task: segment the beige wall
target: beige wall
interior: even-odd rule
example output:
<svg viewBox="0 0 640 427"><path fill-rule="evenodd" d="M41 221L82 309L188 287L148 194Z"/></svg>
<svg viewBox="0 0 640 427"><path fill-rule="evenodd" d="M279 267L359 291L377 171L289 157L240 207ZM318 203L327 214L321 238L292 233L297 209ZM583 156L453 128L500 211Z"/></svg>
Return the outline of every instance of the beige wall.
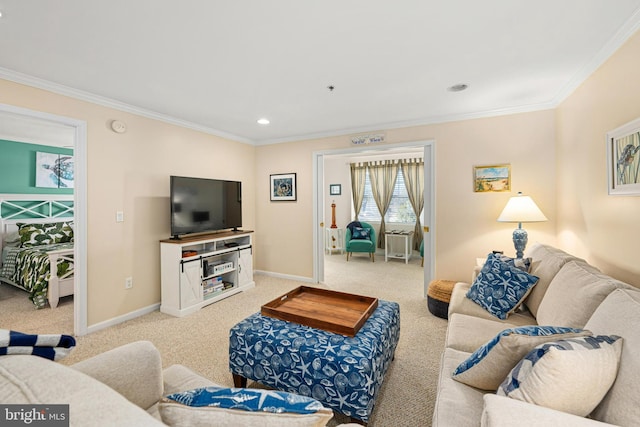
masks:
<svg viewBox="0 0 640 427"><path fill-rule="evenodd" d="M477 257L482 257L495 248L514 255L511 234L516 225L499 223L496 219L509 198L518 191L531 195L551 221L525 225L530 235L530 242L539 241L555 244L556 208L555 165L555 118L552 110L418 127L386 130L386 141L390 144L435 140L436 186L436 222L433 230L436 234L436 277L468 281ZM303 277L312 277L313 230L312 211L312 155L313 151L352 149L348 135L336 137L256 147L257 210L256 229L259 236L256 252L256 269ZM489 165L501 163L511 163L513 191L509 193L474 193L472 183L473 165ZM298 172L298 202L270 202L267 187L270 173ZM325 177L326 185L331 180Z"/></svg>
<svg viewBox="0 0 640 427"><path fill-rule="evenodd" d="M160 302L160 285L159 240L170 236L169 198L169 175L178 175L238 180L243 182L243 212L244 228L251 229L255 226L255 204L254 147L108 108L0 79L1 102L7 104L87 121L88 195L88 326L93 325ZM127 133L118 134L107 128L112 119L124 120L128 127ZM133 277L134 287L130 290L124 290L124 280L128 275ZM124 211L125 222L115 223L116 211Z"/></svg>
<svg viewBox="0 0 640 427"><path fill-rule="evenodd" d="M640 196L609 196L607 190L606 133L640 116L640 36L638 32L569 97L557 109L557 136L558 204L560 215L558 226L559 245L569 251L587 259L605 272L636 286L640 286L640 264L637 259L640 246Z"/></svg>

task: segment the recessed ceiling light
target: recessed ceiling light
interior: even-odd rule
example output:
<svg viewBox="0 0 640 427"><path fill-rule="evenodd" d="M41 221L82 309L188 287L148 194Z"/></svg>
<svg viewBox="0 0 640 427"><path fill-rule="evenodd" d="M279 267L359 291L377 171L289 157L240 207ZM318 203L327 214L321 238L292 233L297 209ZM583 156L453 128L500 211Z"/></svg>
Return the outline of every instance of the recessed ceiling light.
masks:
<svg viewBox="0 0 640 427"><path fill-rule="evenodd" d="M457 92L462 91L468 88L468 84L464 84L460 83L462 84L456 84L447 88L447 90L453 92Z"/></svg>
<svg viewBox="0 0 640 427"><path fill-rule="evenodd" d="M266 118L261 118L257 120L257 123L262 125L266 125L270 124L270 121Z"/></svg>

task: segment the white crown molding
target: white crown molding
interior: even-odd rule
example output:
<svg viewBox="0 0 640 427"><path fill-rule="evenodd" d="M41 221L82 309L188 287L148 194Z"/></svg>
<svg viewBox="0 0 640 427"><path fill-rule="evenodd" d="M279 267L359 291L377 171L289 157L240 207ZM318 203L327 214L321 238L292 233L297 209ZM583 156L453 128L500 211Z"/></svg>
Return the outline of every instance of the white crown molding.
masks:
<svg viewBox="0 0 640 427"><path fill-rule="evenodd" d="M299 135L283 138L279 138L267 140L259 140L255 142L256 146L268 145L281 143L324 138L339 136L348 136L354 134L369 132L382 132L386 130L415 127L458 121L493 117L552 109L556 107L556 103L549 102L544 103L528 105L469 113L434 116L408 121L381 123L375 125L341 129L333 131Z"/></svg>
<svg viewBox="0 0 640 427"><path fill-rule="evenodd" d="M80 100L89 102L110 108L160 121L212 135L238 142L254 145L252 140L222 131L204 126L138 107L63 85L11 70L6 68L0 67L0 78L33 87L45 90Z"/></svg>
<svg viewBox="0 0 640 427"><path fill-rule="evenodd" d="M549 103L523 106L471 113L426 117L421 119L407 121L391 122L353 128L347 128L324 132L297 135L281 138L258 140L253 140L186 121L151 111L59 84L8 69L0 67L0 78L34 87L111 108L198 131L231 140L257 146L324 138L368 132L428 125L449 122L536 111L555 108L556 103Z"/></svg>
<svg viewBox="0 0 640 427"><path fill-rule="evenodd" d="M602 65L635 33L640 29L640 8L638 8L625 23L591 60L585 64L561 90L557 93L552 102L556 107L568 97L591 75Z"/></svg>

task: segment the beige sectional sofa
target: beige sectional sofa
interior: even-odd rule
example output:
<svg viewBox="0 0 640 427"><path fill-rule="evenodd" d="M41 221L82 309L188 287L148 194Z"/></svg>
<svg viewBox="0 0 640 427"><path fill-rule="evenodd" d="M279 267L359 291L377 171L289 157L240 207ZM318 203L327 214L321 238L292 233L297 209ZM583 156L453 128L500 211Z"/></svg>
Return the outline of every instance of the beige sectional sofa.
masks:
<svg viewBox="0 0 640 427"><path fill-rule="evenodd" d="M312 414L250 412L231 409L196 409L163 399L167 394L216 385L182 365L173 365L163 370L159 352L149 341L139 341L119 347L69 367L40 357L29 355L0 356L0 404L69 404L70 425L86 427L97 426L159 426L163 425L186 426L305 426L324 427L333 415L331 410L324 408Z"/></svg>
<svg viewBox="0 0 640 427"><path fill-rule="evenodd" d="M437 397L433 420L433 427L488 426L557 426L582 426L610 424L625 426L640 426L640 314L640 290L603 274L583 260L548 245L534 244L525 256L533 258L529 273L540 278L524 301L525 305L502 321L465 296L472 284L457 283L454 288L449 308L449 322L444 351L442 355ZM622 337L622 349L615 381L595 410L587 417L581 417L499 395L494 391L481 390L452 379L452 374L456 368L481 346L505 329L526 325L564 326L589 330L595 335L616 335ZM590 375L586 369L583 375ZM567 396L556 396L561 399Z"/></svg>

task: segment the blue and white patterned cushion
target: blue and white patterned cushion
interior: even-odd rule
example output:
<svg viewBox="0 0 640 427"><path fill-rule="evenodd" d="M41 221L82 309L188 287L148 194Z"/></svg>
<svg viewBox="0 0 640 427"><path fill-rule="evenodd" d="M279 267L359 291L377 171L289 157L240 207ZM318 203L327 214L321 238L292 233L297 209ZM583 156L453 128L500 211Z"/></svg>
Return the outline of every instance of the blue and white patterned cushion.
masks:
<svg viewBox="0 0 640 427"><path fill-rule="evenodd" d="M471 386L485 390L496 390L512 368L527 354L535 347L546 342L567 338L591 335L591 331L564 327L542 326L526 326L514 328L505 329L485 344L479 348L468 358L456 368L452 375L453 379Z"/></svg>
<svg viewBox="0 0 640 427"><path fill-rule="evenodd" d="M239 388L206 387L172 394L165 397L187 406L198 407L210 406L231 409L258 412L309 414L314 413L323 408L322 404L316 400L308 397L279 391Z"/></svg>
<svg viewBox="0 0 640 427"><path fill-rule="evenodd" d="M360 227L353 227L352 239L358 239L362 240L370 238L370 234L369 229Z"/></svg>
<svg viewBox="0 0 640 427"><path fill-rule="evenodd" d="M222 426L267 427L297 427L324 426L333 416L333 412L314 399L294 394L278 391L257 389L235 388L226 388L211 386L173 394L163 398L158 405L158 411L165 425L199 427Z"/></svg>
<svg viewBox="0 0 640 427"><path fill-rule="evenodd" d="M584 417L592 412L605 395L615 380L622 347L622 339L616 335L608 336L598 335L560 340L543 344L534 349L515 366L497 390L497 394Z"/></svg>
<svg viewBox="0 0 640 427"><path fill-rule="evenodd" d="M518 307L537 282L539 278L501 261L495 254L489 254L487 260L478 276L474 281L466 296L493 315L503 320Z"/></svg>
<svg viewBox="0 0 640 427"><path fill-rule="evenodd" d="M12 330L0 329L0 355L13 355L17 354L28 355L33 355L57 361L67 356L76 344L74 337L68 335L52 334L26 334Z"/></svg>

